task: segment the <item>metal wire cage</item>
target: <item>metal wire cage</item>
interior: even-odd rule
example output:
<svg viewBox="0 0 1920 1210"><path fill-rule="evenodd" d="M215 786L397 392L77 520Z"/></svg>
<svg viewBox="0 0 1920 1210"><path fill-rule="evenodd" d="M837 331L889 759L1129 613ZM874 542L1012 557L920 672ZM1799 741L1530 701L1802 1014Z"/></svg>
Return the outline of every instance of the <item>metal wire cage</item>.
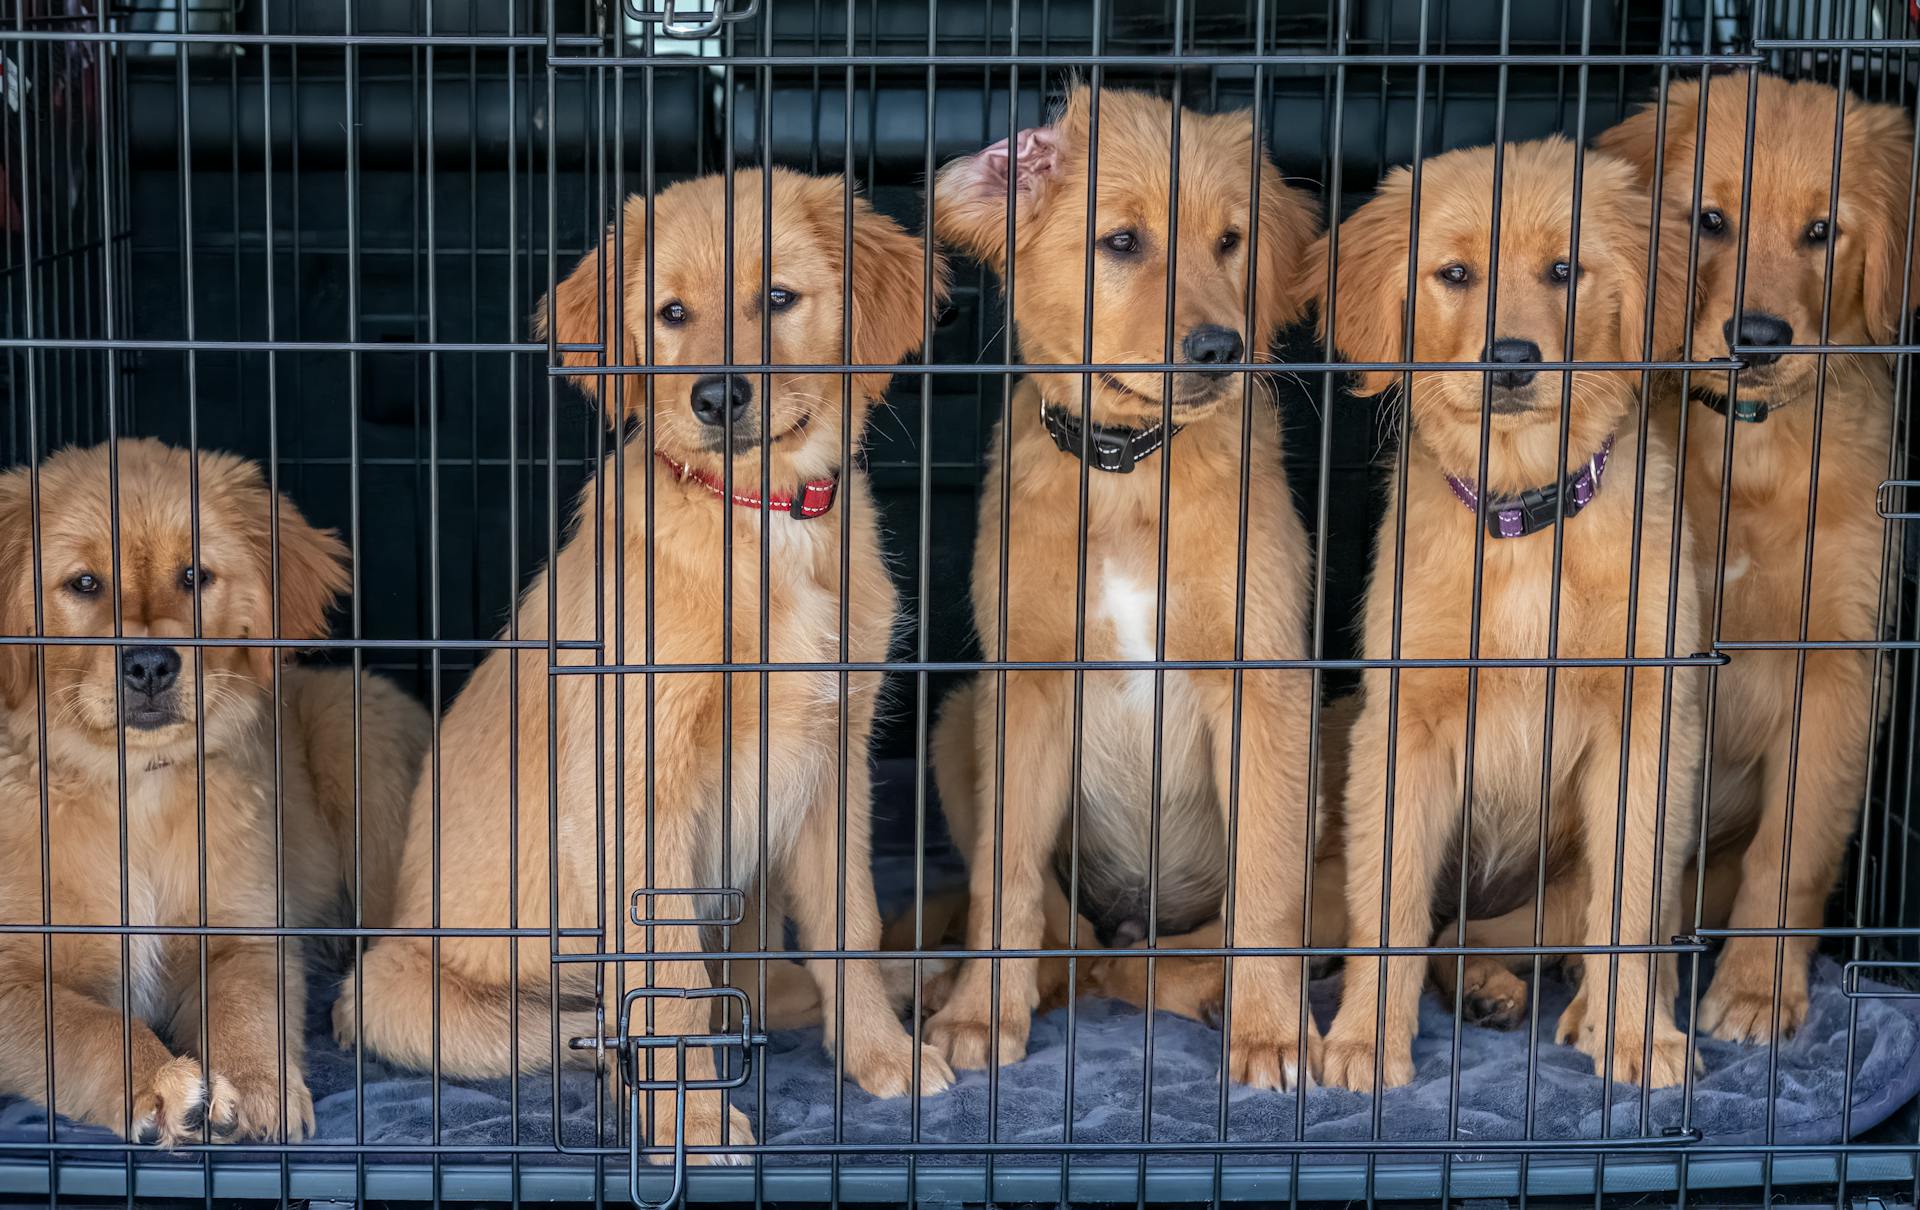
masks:
<svg viewBox="0 0 1920 1210"><path fill-rule="evenodd" d="M649 251L674 234L620 221L622 200L697 177L779 167L843 178L849 239L855 194L920 233L926 185L943 164L1047 119L1071 85L1148 90L1201 113L1251 109L1265 151L1337 221L1363 203L1390 170L1459 148L1561 133L1582 144L1683 81L1778 73L1913 111L1920 10L1891 0L1550 0L346 0L14 1L0 17L0 193L6 396L0 463L37 470L59 449L141 435L258 460L269 484L345 541L351 578L327 638L278 644L351 676L353 868L360 868L362 693L371 677L395 680L439 719L490 653L537 659L545 683L590 677L637 717L670 678L732 668L752 679L809 671L835 674L843 746L850 675L883 672L887 705L873 726L875 863L893 870L889 958L911 961L910 1029L943 951L927 905L965 879L935 796L928 749L940 702L967 677L1021 671L975 627L969 592L975 523L1019 524L1017 505L983 489L993 429L1011 415L1021 362L995 273L957 260L951 291L846 461L863 466L902 609L887 661L784 662L735 648L713 668L632 655L613 621L585 640L522 632L523 592L603 501L593 474L630 439L620 407L687 369L541 331L535 309L604 234ZM691 993L723 1002L715 1033L679 1040L646 1028L661 997L645 940L699 896L708 923L783 931L768 911L765 861L743 887L654 885L635 872L615 890L633 905L572 934L498 920L493 933L611 973L584 1007L598 1028L572 1045L619 1053L601 1067L484 1083L439 1079L440 1026L425 1078L323 1040L339 973L386 935L455 939L441 926L229 929L314 944L310 1031L322 1128L312 1141L190 1139L163 1153L0 1100L0 1193L22 1197L534 1200L1205 1202L1681 1200L1845 1205L1920 1201L1920 1118L1900 1053L1870 1094L1852 1084L1868 1050L1913 1051L1920 908L1910 904L1916 759L1909 310L1893 340L1891 456L1874 502L1882 521L1880 629L1836 644L1884 654L1871 688L1879 717L1845 868L1819 929L1758 929L1766 937L1816 935L1838 1013L1818 1053L1750 1047L1762 1091L1743 1132L1714 1134L1707 1101L1734 1093L1692 1081L1658 1114L1635 1091L1592 1088L1591 1120L1560 1136L1535 1131L1551 1048L1537 1022L1514 1049L1486 1050L1463 998L1449 996L1411 1108L1431 1130L1399 1135L1378 1101L1286 1100L1277 1118L1224 1079L1226 1040L1200 1024L1070 998L1049 1027L1066 1064L1042 1087L999 1068L884 1119L826 1058L827 1084L783 1076L819 1035L766 1032L757 1015L788 955L709 929L734 982ZM1314 701L1336 700L1392 661L1365 659L1355 626L1410 423L1354 394L1341 362L1304 322L1228 369L1272 370L1292 499L1237 505L1298 510L1314 560L1304 660ZM687 1167L686 1148L636 1129L645 1104L719 1086L758 1124L755 1144L728 1143L745 1167ZM82 925L52 917L0 921L0 938L49 953L62 930L196 945L206 997L205 847L197 918ZM1518 1133L1480 1132L1468 1079L1525 1085ZM1680 936L1606 950L1699 959L1742 932L1688 921ZM1706 674L1769 648L1812 652L1799 640L1671 652L1667 668ZM613 775L593 795L600 840L650 812ZM639 574L609 548L594 555L592 595ZM1194 668L1162 647L1125 667L1164 681ZM20 714L42 751L61 720L43 696ZM800 949L843 973L863 953L838 941ZM436 726L423 774L436 820L444 752ZM1840 1072L1827 1102L1795 1092L1808 1071ZM734 693L722 734L757 710L765 690ZM710 1085L686 1077L689 1047L719 1055ZM60 646L30 625L0 642L44 654ZM1755 349L1655 366L1723 370ZM1383 953L1380 947L1292 947L1312 959ZM826 1087L792 1131L766 1127ZM600 398L567 385L568 374L617 383ZM1583 948L1534 942L1520 956L1547 959ZM1076 1037L1129 1045L1077 1059ZM1079 656L1048 667L1078 676L1104 667ZM66 642L131 647L119 629ZM7 811L43 812L46 783ZM857 358L833 368L851 396ZM1209 667L1259 668L1235 651ZM1105 374L1089 354L1067 373ZM628 600L633 632L652 612Z"/></svg>

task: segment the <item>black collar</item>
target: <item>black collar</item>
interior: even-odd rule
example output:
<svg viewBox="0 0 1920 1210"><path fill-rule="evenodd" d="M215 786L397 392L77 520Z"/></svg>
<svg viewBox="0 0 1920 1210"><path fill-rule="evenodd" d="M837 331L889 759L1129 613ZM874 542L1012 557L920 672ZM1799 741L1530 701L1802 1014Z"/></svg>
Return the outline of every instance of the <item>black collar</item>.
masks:
<svg viewBox="0 0 1920 1210"><path fill-rule="evenodd" d="M1080 457L1083 449L1083 427L1089 431L1084 446L1089 467L1110 473L1130 473L1138 462L1161 448L1182 426L1174 423L1170 428L1158 424L1145 429L1095 424L1083 425L1082 418L1042 401L1041 420L1061 452Z"/></svg>
<svg viewBox="0 0 1920 1210"><path fill-rule="evenodd" d="M1739 397L1734 403L1732 409L1732 418L1739 422L1761 423L1767 419L1773 407L1767 403ZM1689 392L1691 397L1722 416L1727 416L1729 412L1729 402L1727 397L1702 386L1693 386Z"/></svg>

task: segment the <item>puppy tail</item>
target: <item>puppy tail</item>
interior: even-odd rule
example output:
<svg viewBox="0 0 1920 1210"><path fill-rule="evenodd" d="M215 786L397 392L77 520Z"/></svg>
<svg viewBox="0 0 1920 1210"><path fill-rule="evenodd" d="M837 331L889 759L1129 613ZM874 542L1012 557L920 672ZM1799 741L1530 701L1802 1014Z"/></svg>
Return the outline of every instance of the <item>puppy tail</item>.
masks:
<svg viewBox="0 0 1920 1210"><path fill-rule="evenodd" d="M390 937L368 949L357 970L347 976L333 1010L334 1036L344 1049L359 1044L386 1061L417 1070L432 1070L436 1056L442 1075L467 1078L491 1078L550 1069L555 1057L553 1021L545 980L524 980L517 1005L508 989L477 984L442 962L438 968L436 1016L436 973L429 942L422 938ZM596 1052L568 1048L567 1039L594 1036L599 1028L592 1012L563 1008L559 1014L560 1035L559 1060L569 1066L593 1066Z"/></svg>

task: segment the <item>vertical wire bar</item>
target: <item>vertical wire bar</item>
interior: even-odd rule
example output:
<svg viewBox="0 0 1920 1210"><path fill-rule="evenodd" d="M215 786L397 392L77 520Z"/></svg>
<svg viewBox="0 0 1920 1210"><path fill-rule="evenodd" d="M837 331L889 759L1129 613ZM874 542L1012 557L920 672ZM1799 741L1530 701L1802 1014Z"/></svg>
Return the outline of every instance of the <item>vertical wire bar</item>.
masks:
<svg viewBox="0 0 1920 1210"><path fill-rule="evenodd" d="M756 863L756 934L761 950L775 949L769 928L775 923L770 912L769 792L770 762L770 675L762 671L758 676L758 737ZM772 227L772 69L769 65L756 72L761 188L760 300L761 298L761 365L771 364L771 313L765 302L771 290ZM771 577L770 447L763 442L760 461L760 580L764 591ZM760 659L771 662L770 610L763 601L758 624ZM755 1094L758 1123L767 1123L766 1063L758 1066ZM754 1189L756 1210L765 1206L765 1156L754 1155ZM769 967L765 960L755 963L757 1002L764 1007L768 998ZM772 57L772 14L770 8L761 21L762 54ZM771 393L771 375L760 376L763 432ZM778 923L785 938L783 918ZM734 127L728 122L729 141Z"/></svg>
<svg viewBox="0 0 1920 1210"><path fill-rule="evenodd" d="M1331 116L1327 137L1327 253L1321 350L1324 359L1331 362L1337 343L1337 305L1340 211L1344 180L1347 66L1337 62L1329 79ZM1327 588L1327 552L1331 509L1332 435L1335 400L1340 388L1338 373L1322 375L1320 412L1319 471L1315 507L1316 557L1313 561L1311 656L1318 661L1325 655ZM1310 753L1303 935L1311 944L1318 767L1317 732L1310 736ZM1350 36L1351 0L1338 0L1338 16L1329 31L1328 51L1346 48ZM1311 1002L1311 958L1303 960L1299 1026L1303 1040L1314 1027ZM1233 849L1238 820L1229 819L1229 840L1227 921L1233 920L1237 858ZM1297 1150L1289 1161L1288 1204L1291 1210L1297 1210L1301 1200L1301 1155ZM1298 1085L1293 1142L1304 1140L1306 1127L1306 1083ZM1230 1024L1232 993L1231 954L1223 964L1223 1035ZM1317 667L1309 676L1317 726L1323 675ZM1222 1081L1222 1106L1227 1103L1228 1089Z"/></svg>
<svg viewBox="0 0 1920 1210"><path fill-rule="evenodd" d="M997 559L996 659L1003 661L1010 659L1007 608L1009 593L1011 521L1012 372L1001 370L1002 399L999 426L1001 454L999 514L1000 540ZM1006 311L1006 364L1012 363L1015 334L1019 142L1019 62L1008 62L1007 138L1008 164L1004 240L1006 255L1002 286ZM993 899L990 926L991 949L1000 949L1003 931L1004 833L1006 761L1007 670L996 670L992 876ZM991 1014L988 1035L987 1151L985 1161L985 1196L992 1201L995 1187L995 1144L998 1134L1000 1047L997 1023L1001 1012L1002 970L1000 958L988 958ZM1009 0L1009 56L1018 55L1021 0Z"/></svg>
<svg viewBox="0 0 1920 1210"><path fill-rule="evenodd" d="M359 65L358 47L350 43L345 49L344 104L347 132L346 178L348 331L350 339L359 340L362 309L361 284ZM356 641L363 636L361 520L362 516L360 418L362 411L362 354L348 353L349 538L351 634ZM364 652L356 646L351 653L354 817L353 827L355 927L363 925L362 796L362 703L360 691ZM356 1125L356 1141L364 1142L366 1047L354 1049ZM356 1192L365 1195L366 1153L356 1150ZM364 982L355 979L355 1020L364 1021ZM344 8L344 29L351 36L355 26L353 5ZM437 1077L431 1140L438 1143L438 1083ZM356 963L364 960L364 939L356 939ZM433 1187L439 1188L438 1153L433 1158ZM298 96L297 76L291 92ZM434 810L438 819L437 787ZM437 862L438 837L436 829L435 854Z"/></svg>
<svg viewBox="0 0 1920 1210"><path fill-rule="evenodd" d="M931 575L932 449L933 375L921 375L919 385L918 476L915 621L915 660L924 665L929 657ZM917 954L927 946L926 917L927 777L929 761L929 673L923 668L915 672L914 756L915 760L912 919L912 947ZM922 179L930 184L924 191L922 254L923 292L922 360L935 361L934 342L937 319L934 295L938 262L936 258L935 140L937 128L937 71L929 62L924 75L925 98ZM920 1144L922 1135L924 961L916 956L913 960L908 1022L912 1051L909 1091L909 1144ZM906 1205L919 1204L918 1152L910 1150L906 1157ZM930 58L937 48L938 0L928 0L926 48Z"/></svg>
<svg viewBox="0 0 1920 1210"><path fill-rule="evenodd" d="M1160 451L1156 547L1155 638L1149 790L1149 834L1147 860L1147 928L1144 989L1141 1136L1143 1144L1152 1142L1155 982L1158 939L1159 868L1163 803L1166 630L1173 443L1165 440ZM1175 341L1179 238L1179 192L1185 72L1180 63L1184 50L1185 0L1174 0L1172 59L1176 63L1172 83L1170 126L1170 171L1163 329L1163 361L1172 364ZM1161 432L1171 434L1174 372L1162 373ZM1137 1159L1137 1207L1146 1208L1147 1154L1143 1148ZM1092 428L1083 424L1083 442ZM1092 248L1088 246L1090 278Z"/></svg>
<svg viewBox="0 0 1920 1210"><path fill-rule="evenodd" d="M1828 354L1815 354L1816 363L1806 516L1806 537L1803 549L1797 640L1804 645L1809 640L1821 452L1823 448ZM1784 928L1791 871L1793 825L1796 814L1802 719L1808 651L1803 645L1795 654L1782 837L1781 871L1776 903L1776 926ZM1774 937L1770 1021L1771 1042L1767 1048L1767 1093L1766 1142L1773 1144L1777 1136L1777 1108L1771 1091L1778 1076L1781 997L1787 938L1783 935ZM1838 90L1836 95L1827 215L1837 217L1841 174L1851 48L1843 45L1838 51ZM1835 242L1831 237L1825 243L1819 335L1821 345L1830 340ZM1845 1047L1848 1065L1843 1067L1842 1113L1845 1117L1851 1104L1850 1065L1855 1039L1851 1022ZM1836 1155L1836 1164L1844 1177L1845 1149ZM1772 1154L1765 1159L1767 1177L1772 1178Z"/></svg>
<svg viewBox="0 0 1920 1210"><path fill-rule="evenodd" d="M508 901L508 928L516 933L508 947L509 1066L514 1075L508 1084L509 1143L517 1149L521 1141L520 1100L521 941L516 934L520 926L520 731L519 720L521 656L517 648L507 658L508 701L506 826L508 839L508 883L514 890ZM506 631L510 641L520 641L520 521L517 483L520 455L516 415L521 357L508 354L503 405L507 442L505 475L508 522L508 615ZM507 149L505 248L507 284L504 334L511 340L519 334L520 285L518 248L519 192L517 177L520 149L518 138L512 138ZM520 130L516 72L517 47L507 47L504 74L507 128L511 133ZM522 1194L522 1160L516 1149L510 1170L510 1201L515 1210L520 1207ZM509 33L519 32L518 0L508 0L506 28ZM562 1138L561 1120L554 1118L549 1139L557 1148ZM478 242L477 221L472 236Z"/></svg>
<svg viewBox="0 0 1920 1210"><path fill-rule="evenodd" d="M1079 948L1080 835L1084 771L1085 670L1077 667L1072 675L1071 743L1068 791L1068 901L1066 946L1071 951ZM1074 659L1086 660L1085 627L1089 533L1091 441L1093 406L1092 374L1080 376L1080 396L1083 417L1077 491ZM1094 291L1091 257L1099 226L1098 199L1100 100L1105 74L1097 59L1090 74L1086 219L1083 228L1083 247L1087 249L1082 298L1082 346L1084 361L1093 362ZM1062 1140L1067 1149L1061 1156L1061 1199L1070 1201L1072 1145L1075 1121L1074 1087L1077 1074L1077 993L1078 959L1068 958ZM1097 57L1104 40L1104 22L1099 0L1095 0L1091 44Z"/></svg>
<svg viewBox="0 0 1920 1210"><path fill-rule="evenodd" d="M1905 344L1912 321L1911 268L1916 236L1913 201L1920 193L1920 125L1908 155L1908 199L1901 257L1896 266L1900 284L1898 318L1893 336L1895 344ZM1888 604L1894 607L1896 627L1901 594L1887 592L1888 577L1901 574L1900 549L1896 535L1904 536L1904 522L1890 521L1883 525L1879 602L1873 634L1877 639L1889 635ZM1865 796L1862 806L1862 855L1856 869L1851 920L1861 924L1866 918L1866 895L1869 877L1866 836L1871 830L1872 792L1878 748L1875 735L1870 734L1866 753ZM1895 355L1892 399L1894 415L1889 418L1887 478L1899 478L1901 457L1898 428L1909 358L1905 355ZM1868 719L1881 718L1883 678L1889 678L1893 662L1884 655L1876 656ZM1852 1073L1860 1006L1859 1000L1850 1000L1847 1047L1842 1073ZM1850 1084L1841 1106L1841 1139L1852 1139L1853 1101ZM1843 1156L1836 1188L1836 1204L1846 1204L1848 1170ZM1855 937L1851 947L1853 961L1860 961L1866 953L1862 938ZM1892 814L1883 794L1882 818ZM1889 685L1889 699L1897 694L1897 686Z"/></svg>

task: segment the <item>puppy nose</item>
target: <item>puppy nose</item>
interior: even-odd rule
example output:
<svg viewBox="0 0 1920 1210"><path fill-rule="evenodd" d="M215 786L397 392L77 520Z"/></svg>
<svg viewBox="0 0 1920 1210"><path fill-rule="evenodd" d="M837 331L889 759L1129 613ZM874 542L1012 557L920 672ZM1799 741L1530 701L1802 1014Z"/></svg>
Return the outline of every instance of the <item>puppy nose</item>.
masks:
<svg viewBox="0 0 1920 1210"><path fill-rule="evenodd" d="M696 417L704 424L720 426L726 423L728 416L737 421L743 416L752 399L751 383L744 376L716 374L701 376L694 381L691 397L691 406Z"/></svg>
<svg viewBox="0 0 1920 1210"><path fill-rule="evenodd" d="M123 678L128 689L151 696L157 695L173 685L181 665L180 655L172 648L160 646L143 646L127 649L122 656Z"/></svg>
<svg viewBox="0 0 1920 1210"><path fill-rule="evenodd" d="M1541 351L1534 341L1504 338L1493 341L1486 351L1485 361L1519 365L1541 362ZM1533 369L1492 371L1491 375L1494 385L1505 388L1516 388L1524 386L1531 382L1536 375Z"/></svg>
<svg viewBox="0 0 1920 1210"><path fill-rule="evenodd" d="M1217 364L1238 362L1243 358L1244 346L1240 334L1232 329L1217 325L1203 325L1191 329L1183 339L1182 349L1187 361L1196 364Z"/></svg>
<svg viewBox="0 0 1920 1210"><path fill-rule="evenodd" d="M1789 323L1773 315L1754 311L1743 311L1736 322L1730 319L1722 328L1729 345L1758 346L1784 346L1792 344L1793 330ZM1778 360L1778 354L1749 352L1739 355L1751 366L1769 365Z"/></svg>

